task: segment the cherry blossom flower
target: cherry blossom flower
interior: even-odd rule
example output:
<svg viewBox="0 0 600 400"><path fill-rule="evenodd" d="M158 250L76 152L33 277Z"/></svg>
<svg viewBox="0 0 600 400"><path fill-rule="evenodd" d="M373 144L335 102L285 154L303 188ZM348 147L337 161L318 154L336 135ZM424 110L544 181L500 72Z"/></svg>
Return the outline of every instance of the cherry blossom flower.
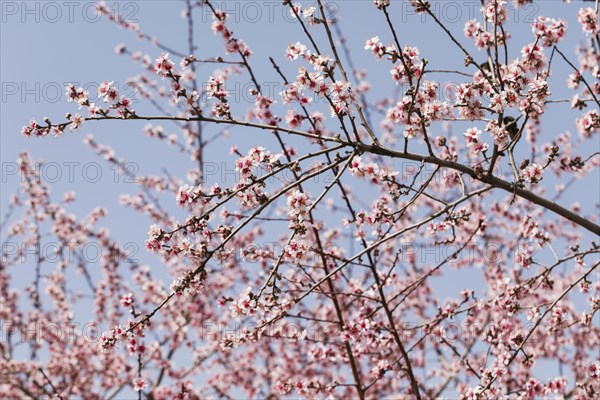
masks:
<svg viewBox="0 0 600 400"><path fill-rule="evenodd" d="M79 114L75 114L74 116L70 116L70 118L69 118L71 122L70 126L70 130L72 131L76 130L82 126L85 120L86 119Z"/></svg>
<svg viewBox="0 0 600 400"><path fill-rule="evenodd" d="M481 130L474 128L470 128L464 133L467 143L467 147L469 147L474 154L476 154L487 151L488 145L480 141Z"/></svg>
<svg viewBox="0 0 600 400"><path fill-rule="evenodd" d="M215 77L211 76L207 85L207 91L209 98L215 97L222 100L228 96L228 91L224 89L225 78L222 74Z"/></svg>
<svg viewBox="0 0 600 400"><path fill-rule="evenodd" d="M204 288L207 275L203 269L199 271L186 271L174 281L170 286L171 292L180 295L184 292L190 297L191 297L202 291ZM192 252L195 257L199 258L206 255L207 250L205 244L201 243L196 245Z"/></svg>
<svg viewBox="0 0 600 400"><path fill-rule="evenodd" d="M386 7L390 6L391 0L373 0L375 5L378 9L382 9Z"/></svg>
<svg viewBox="0 0 600 400"><path fill-rule="evenodd" d="M288 209L289 207L288 215L290 219L290 228L294 229L296 232L301 231L305 231L306 229L304 222L308 217L308 211L312 204L310 200L310 196L306 193L297 190L295 190L288 195L287 201Z"/></svg>
<svg viewBox="0 0 600 400"><path fill-rule="evenodd" d="M126 308L130 307L133 303L133 294L131 293L127 293L121 297L121 305Z"/></svg>
<svg viewBox="0 0 600 400"><path fill-rule="evenodd" d="M594 134L600 132L600 115L597 110L590 110L583 114L580 118L576 119L576 126L578 130L582 137L587 138L591 137Z"/></svg>
<svg viewBox="0 0 600 400"><path fill-rule="evenodd" d="M596 11L590 7L586 7L580 9L578 13L578 20L582 27L583 32L590 35L597 35L600 31L600 25L598 22L598 15Z"/></svg>
<svg viewBox="0 0 600 400"><path fill-rule="evenodd" d="M148 385L143 378L139 377L138 377L133 380L133 390L137 392L139 392L143 390L148 387Z"/></svg>
<svg viewBox="0 0 600 400"><path fill-rule="evenodd" d="M290 14L294 19L296 15L298 15L302 14L302 7L300 3L293 3L292 5L291 3Z"/></svg>
<svg viewBox="0 0 600 400"><path fill-rule="evenodd" d="M373 377L375 379L379 378L384 375L386 371L390 368L389 362L386 360L378 360L375 366L372 368L371 373Z"/></svg>
<svg viewBox="0 0 600 400"><path fill-rule="evenodd" d="M103 102L108 103L116 101L118 97L118 93L117 89L113 87L114 82L109 82L105 81L100 84L98 88L98 94L103 100Z"/></svg>
<svg viewBox="0 0 600 400"><path fill-rule="evenodd" d="M487 31L482 28L481 23L474 19L469 21L465 24L464 31L465 37L473 39L476 45L480 50L494 45L493 34Z"/></svg>
<svg viewBox="0 0 600 400"><path fill-rule="evenodd" d="M299 58L297 57L304 57L307 53L307 47L301 43L297 42L293 44L289 44L287 49L286 52L286 57L290 60L295 60Z"/></svg>
<svg viewBox="0 0 600 400"><path fill-rule="evenodd" d="M66 94L68 102L76 102L80 108L83 106L89 105L88 92L82 88L75 88L72 84L67 85Z"/></svg>
<svg viewBox="0 0 600 400"><path fill-rule="evenodd" d="M563 20L553 19L554 18L549 19L543 16L539 16L532 24L532 30L535 35L540 38L543 46L548 47L555 45L564 38L567 30L566 24Z"/></svg>
<svg viewBox="0 0 600 400"><path fill-rule="evenodd" d="M374 38L368 39L365 45L365 50L370 50L374 53L378 60L382 58L386 51L386 47L381 43L378 36L375 36Z"/></svg>
<svg viewBox="0 0 600 400"><path fill-rule="evenodd" d="M487 20L492 22L498 25L502 25L508 19L507 12L507 0L486 0L481 8L482 11Z"/></svg>
<svg viewBox="0 0 600 400"><path fill-rule="evenodd" d="M23 127L21 131L21 133L25 136L41 136L47 133L45 130L41 129L35 120L36 119L32 119L29 123L29 124Z"/></svg>
<svg viewBox="0 0 600 400"><path fill-rule="evenodd" d="M157 74L164 78L168 77L173 71L174 64L169 58L169 53L163 53L160 57L155 60L154 69Z"/></svg>
<svg viewBox="0 0 600 400"><path fill-rule="evenodd" d="M292 264L299 264L308 257L309 246L308 242L303 240L297 240L293 239L284 248L284 259Z"/></svg>
<svg viewBox="0 0 600 400"><path fill-rule="evenodd" d="M287 124L292 128L296 128L300 127L305 117L302 115L290 109L287 113L285 119Z"/></svg>
<svg viewBox="0 0 600 400"><path fill-rule="evenodd" d="M541 165L534 163L530 163L523 171L523 176L526 182L537 183L543 179L543 169Z"/></svg>

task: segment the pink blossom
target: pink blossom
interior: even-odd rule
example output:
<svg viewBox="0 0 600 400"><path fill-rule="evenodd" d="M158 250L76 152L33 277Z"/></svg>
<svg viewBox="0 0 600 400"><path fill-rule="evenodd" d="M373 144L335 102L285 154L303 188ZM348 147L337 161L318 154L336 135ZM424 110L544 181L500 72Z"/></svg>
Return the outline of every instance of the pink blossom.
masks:
<svg viewBox="0 0 600 400"><path fill-rule="evenodd" d="M541 165L534 163L530 163L523 171L523 176L526 182L537 183L543 179L543 169Z"/></svg>
<svg viewBox="0 0 600 400"><path fill-rule="evenodd" d="M155 60L154 69L156 73L164 78L168 77L171 72L172 74L174 63L168 58L170 54L166 53L162 53L160 57Z"/></svg>
<svg viewBox="0 0 600 400"><path fill-rule="evenodd" d="M133 380L133 390L137 392L139 392L143 390L148 387L148 385L143 378L139 377L138 377Z"/></svg>
<svg viewBox="0 0 600 400"><path fill-rule="evenodd" d="M597 11L590 7L586 7L580 9L578 13L578 20L582 27L583 32L589 35L597 35L600 31L600 25L598 22L598 16Z"/></svg>

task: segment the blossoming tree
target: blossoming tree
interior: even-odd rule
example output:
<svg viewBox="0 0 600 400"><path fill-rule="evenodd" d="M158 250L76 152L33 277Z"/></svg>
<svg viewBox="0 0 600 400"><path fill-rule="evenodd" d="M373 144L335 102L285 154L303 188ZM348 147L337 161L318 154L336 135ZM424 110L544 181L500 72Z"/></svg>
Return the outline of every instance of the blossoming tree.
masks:
<svg viewBox="0 0 600 400"><path fill-rule="evenodd" d="M36 172L26 151L18 160L24 181L10 208L15 220L2 226L4 240L19 240L38 247L48 235L76 251L91 240L102 246L101 278L94 279L84 258L20 265L20 257L4 254L0 271L1 318L10 328L0 341L0 393L6 398L112 399L135 396L152 399L189 398L450 398L473 399L563 397L589 400L600 397L600 338L599 227L592 194L581 199L581 206L562 206L561 197L575 180L587 180L597 191L600 76L600 29L597 3L583 3L568 34L582 36L578 52L560 46L568 27L558 16L537 16L528 36L509 34L510 7L527 7L529 0L482 0L478 18L468 21L462 33L448 27L427 0L406 1L417 16L427 16L431 30L453 47L464 68L452 71L431 63L394 18L401 1L375 0L378 35L357 44L344 40L341 29L319 0L312 6L284 1L297 30L287 49L276 49L290 61L284 65L271 58L272 72L284 87L275 99L264 92L254 67L251 46L230 29L227 13L209 0L185 2L184 18L189 29L185 51L169 48L100 3L97 10L114 22L157 47L152 58L119 45L117 53L130 56L144 71L131 80L139 100L156 107L156 114L139 114L111 81L100 85L96 104L85 90L69 84L65 92L72 105L65 118L32 119L21 132L32 137L58 136L107 121L148 120L144 133L191 157L189 176L135 176L107 145L88 135L85 140L94 152L136 180L140 193L123 195L122 204L148 217L146 248L158 261L154 264L127 263L128 253L98 224L107 211L99 207L84 217L75 217L66 210L75 197L68 192L60 203ZM221 127L256 130L265 140L253 148L231 148L238 179L229 185L202 174L207 152ZM47 327L71 322L83 295L67 289L69 270L82 272L94 303L93 322L104 329L96 335L78 328L66 334L31 335L31 323ZM194 13L199 9L212 14L212 31L223 40L223 55L208 59L195 48ZM374 57L390 71L389 81L398 91L376 96L357 60ZM572 134L548 135L541 126L550 107L570 108L577 111ZM233 102L227 84L234 76L251 82L251 108ZM440 97L441 73L460 79L450 98ZM21 291L13 284L14 274L26 274L31 284ZM571 75L549 80L558 63L569 70ZM465 284L446 278L458 270L470 277ZM434 264L420 256L424 250L442 254ZM569 99L553 97L554 86L570 90ZM167 134L161 124L173 124L178 133ZM200 67L215 66L213 73L202 77ZM441 296L438 282L452 282ZM555 181L556 195L543 185ZM415 168L398 169L401 161Z"/></svg>

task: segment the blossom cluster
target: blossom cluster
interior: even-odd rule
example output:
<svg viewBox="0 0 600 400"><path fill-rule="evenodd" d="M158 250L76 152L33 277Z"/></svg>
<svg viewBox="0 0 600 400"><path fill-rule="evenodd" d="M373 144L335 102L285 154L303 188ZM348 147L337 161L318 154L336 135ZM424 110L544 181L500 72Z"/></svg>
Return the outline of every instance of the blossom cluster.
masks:
<svg viewBox="0 0 600 400"><path fill-rule="evenodd" d="M294 102L298 102L302 105L307 105L312 102L312 98L303 94L303 88L322 98L326 97L330 104L331 117L350 114L350 107L356 100L356 95L349 82L336 80L329 82L325 82L325 76L319 71L309 72L303 67L299 67L298 74L296 80L287 86L280 94L284 103L287 104ZM288 123L298 126L300 121L305 117L300 116L295 119L289 118Z"/></svg>
<svg viewBox="0 0 600 400"><path fill-rule="evenodd" d="M164 78L170 77L173 73L174 69L173 70L174 64L169 58L169 53L164 53L158 58L157 58L154 65L154 69L157 74Z"/></svg>
<svg viewBox="0 0 600 400"><path fill-rule="evenodd" d="M381 60L385 54L390 54L393 58L393 54L397 51L394 45L386 46L381 42L378 35L367 40L364 49L369 50L375 55L378 60Z"/></svg>
<svg viewBox="0 0 600 400"><path fill-rule="evenodd" d="M213 14L213 22L211 26L214 33L219 35L222 37L225 44L225 50L226 54L239 53L242 57L246 58L250 57L252 53L244 41L235 37L232 30L228 28L226 24L228 15L225 11L215 11Z"/></svg>
<svg viewBox="0 0 600 400"><path fill-rule="evenodd" d="M102 334L98 343L100 348L104 352L108 352L120 343L127 343L129 351L133 354L137 352L142 353L146 350L144 345L136 338L136 333L139 333L139 329L135 327L134 323L130 321L124 326L120 325L116 325L107 332Z"/></svg>
<svg viewBox="0 0 600 400"><path fill-rule="evenodd" d="M230 106L228 102L227 97L229 93L225 88L225 78L222 74L217 76L211 76L209 79L206 90L209 98L215 98L219 101L214 104L212 110L214 115L218 117L226 117L231 118Z"/></svg>
<svg viewBox="0 0 600 400"><path fill-rule="evenodd" d="M541 39L541 44L546 47L550 47L555 45L565 37L567 29L566 24L563 20L543 17L545 16L539 16L532 24L532 30L535 36Z"/></svg>
<svg viewBox="0 0 600 400"><path fill-rule="evenodd" d="M396 62L396 64L390 72L392 76L392 78L397 84L410 82L411 80L415 82L419 79L423 72L423 68L424 66L422 60L419 58L420 52L418 48L405 45L398 57L402 59Z"/></svg>
<svg viewBox="0 0 600 400"><path fill-rule="evenodd" d="M207 275L203 269L199 271L186 271L171 284L170 288L172 292L178 295L184 293L190 297L202 291L205 285L205 282ZM196 246L196 258L201 254L206 250L200 246Z"/></svg>
<svg viewBox="0 0 600 400"><path fill-rule="evenodd" d="M375 162L364 162L361 156L358 156L353 158L349 166L349 170L352 175L360 179L364 179L373 184L384 185L388 193L394 197L398 197L400 192L400 187L396 181L396 177L399 173L392 168L382 166Z"/></svg>
<svg viewBox="0 0 600 400"><path fill-rule="evenodd" d="M543 167L536 163L531 163L526 166L523 171L523 176L526 182L537 183L543 179Z"/></svg>
<svg viewBox="0 0 600 400"><path fill-rule="evenodd" d="M287 199L288 215L290 222L290 228L297 232L301 233L306 231L306 221L309 216L309 211L312 207L312 203L310 199L310 195L300 190L295 190L289 194Z"/></svg>
<svg viewBox="0 0 600 400"><path fill-rule="evenodd" d="M250 113L256 118L260 121L268 125L273 126L278 126L281 120L276 114L272 112L271 107L275 102L275 100L267 96L264 96L258 93L255 100L255 107Z"/></svg>
<svg viewBox="0 0 600 400"><path fill-rule="evenodd" d="M482 133L480 129L474 128L469 128L464 134L467 142L467 146L473 154L477 154L488 151L488 145L484 142L482 142L480 137Z"/></svg>
<svg viewBox="0 0 600 400"><path fill-rule="evenodd" d="M418 92L413 95L406 95L392 107L387 110L386 117L393 124L405 126L403 134L405 138L414 138L420 133L424 132L424 127L429 126L432 122L441 120L452 115L452 112L448 103L437 100L439 85L437 82L429 81L422 82Z"/></svg>
<svg viewBox="0 0 600 400"><path fill-rule="evenodd" d="M88 91L81 87L77 88L71 84L67 84L66 91L67 102L77 103L79 109L86 107L88 112L89 118L95 118L108 116L111 110L116 110L117 116L121 118L125 118L136 113L131 107L133 101L124 95L119 98L118 90L114 86L114 82L105 82L100 84L97 90L99 98L105 103L109 103L109 108L103 108L90 101L89 95ZM34 118L29 124L23 127L21 131L24 136L46 136L51 132L56 136L62 135L67 124L71 131L79 130L87 118L77 113L75 115L67 113L66 118L70 123L56 124L52 124L47 116L43 119L46 125L39 125Z"/></svg>
<svg viewBox="0 0 600 400"><path fill-rule="evenodd" d="M308 257L310 248L308 241L301 239L300 240L292 239L289 243L285 245L283 250L284 260L292 264L299 264Z"/></svg>
<svg viewBox="0 0 600 400"><path fill-rule="evenodd" d="M301 17L305 19L308 25L314 25L319 24L320 20L317 16L317 11L315 7L308 7L303 9L300 3L294 3L290 5L290 16L295 19Z"/></svg>
<svg viewBox="0 0 600 400"><path fill-rule="evenodd" d="M594 9L590 7L581 8L578 13L578 20L582 27L582 29L586 34L593 35L597 35L600 31L600 25L598 19L598 13Z"/></svg>
<svg viewBox="0 0 600 400"><path fill-rule="evenodd" d="M247 155L237 159L235 163L236 170L240 175L239 180L235 187L237 191L236 196L244 209L250 209L262 204L266 201L267 198L263 188L264 185L255 182L255 175L259 167L264 169L266 172L270 172L279 162L281 154L273 154L261 147L254 147L248 151Z"/></svg>
<svg viewBox="0 0 600 400"><path fill-rule="evenodd" d="M469 21L465 24L464 31L465 36L474 40L476 46L480 49L484 49L490 47L494 45L494 38L493 33L483 29L481 23L475 19Z"/></svg>

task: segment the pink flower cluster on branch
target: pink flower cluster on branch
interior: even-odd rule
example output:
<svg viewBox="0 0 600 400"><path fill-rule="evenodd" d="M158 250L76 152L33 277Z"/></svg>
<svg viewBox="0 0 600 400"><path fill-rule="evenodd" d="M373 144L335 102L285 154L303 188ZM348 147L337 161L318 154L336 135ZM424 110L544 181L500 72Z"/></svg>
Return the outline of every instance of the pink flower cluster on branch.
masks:
<svg viewBox="0 0 600 400"><path fill-rule="evenodd" d="M432 1L408 0L409 9L457 53L447 62L465 67L449 69L424 42L415 48L411 32L398 19L401 2L376 0L368 5L370 35L355 42L342 35L348 27L319 0L310 7L285 0L289 44L272 52L273 78L285 85L276 100L267 93L257 66L263 56L233 34L234 18L209 0L186 1L181 24L187 24L186 52L165 45L99 3L98 12L156 48L152 55L117 46L117 54L128 55L143 71L130 79L144 113L110 81L100 83L95 104L84 88L67 85L66 98L78 111L57 122L31 120L21 131L26 136L62 135L65 130L100 129L103 121L140 126L141 134L165 147L165 155L133 171L115 148L86 135L84 143L131 184L118 200L130 213L148 222L133 244L147 250L142 256L114 239L124 225L113 226L104 207L94 207L78 218L71 211L83 209L73 190L54 195L27 152L17 162L20 184L0 225L4 245L0 270L0 318L10 326L9 339L0 341L0 369L7 372L0 385L0 393L11 398L110 398L131 397L161 399L232 398L394 398L525 399L559 397L593 400L600 392L600 362L596 354L600 305L598 222L590 196L573 197L572 190L592 189L600 162L596 141L600 132L598 12L585 6L571 16L550 12L520 30L511 22L515 11L530 1L484 0L459 37ZM224 42L223 56L207 55L198 32L200 11L212 16L209 28ZM251 85L249 106L235 100L232 85L237 78ZM553 122L560 111L573 132L557 132ZM367 75L355 54L379 60ZM568 51L566 35L581 35L579 49ZM95 243L102 255L92 262L84 250ZM444 75L457 81L446 97ZM82 309L92 325L78 326ZM69 336L47 328L66 325ZM175 150L176 166L169 164L168 149ZM224 169L210 174L213 160Z"/></svg>

